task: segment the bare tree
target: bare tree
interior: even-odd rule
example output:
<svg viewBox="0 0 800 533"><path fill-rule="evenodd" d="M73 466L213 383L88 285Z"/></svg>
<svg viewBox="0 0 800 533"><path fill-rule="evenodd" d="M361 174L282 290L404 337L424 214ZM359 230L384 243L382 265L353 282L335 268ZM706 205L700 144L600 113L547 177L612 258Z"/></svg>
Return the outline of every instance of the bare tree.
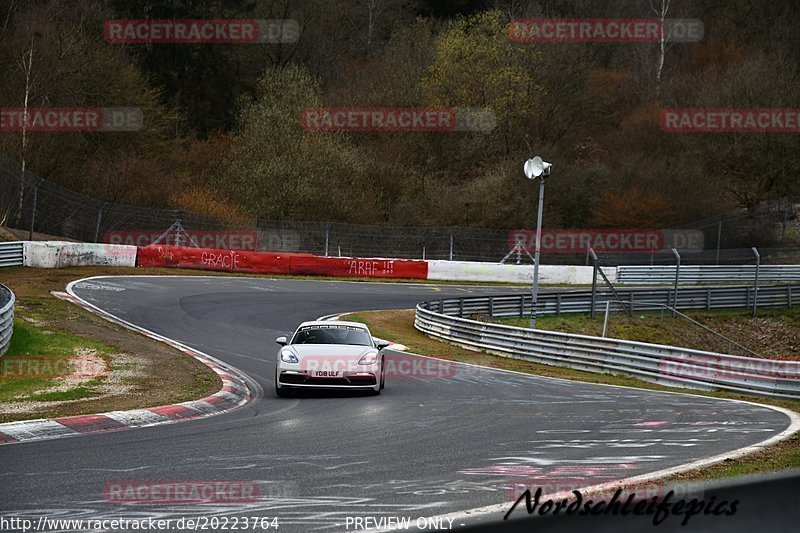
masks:
<svg viewBox="0 0 800 533"><path fill-rule="evenodd" d="M35 45L36 40L41 36L37 31L31 36L28 49L22 55L18 63L19 68L23 71L25 78L25 85L23 107L21 146L20 156L21 164L21 173L19 185L18 205L16 217L15 221L15 225L19 226L24 201L25 183L26 160L28 141L28 107L30 95L33 83L32 80L32 73Z"/></svg>
<svg viewBox="0 0 800 533"><path fill-rule="evenodd" d="M666 24L666 20L671 4L671 0L650 0L650 8L659 20L661 28L659 44L659 51L656 63L656 71L655 75L656 85L656 98L660 93L662 72L664 65L669 37L669 30Z"/></svg>

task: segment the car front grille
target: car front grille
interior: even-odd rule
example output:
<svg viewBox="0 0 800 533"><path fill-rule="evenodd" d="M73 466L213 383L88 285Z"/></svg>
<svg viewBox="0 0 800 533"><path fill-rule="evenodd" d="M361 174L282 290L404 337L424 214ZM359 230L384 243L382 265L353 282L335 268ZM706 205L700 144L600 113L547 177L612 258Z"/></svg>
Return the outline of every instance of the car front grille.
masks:
<svg viewBox="0 0 800 533"><path fill-rule="evenodd" d="M280 383L288 385L318 385L323 386L327 385L334 386L375 386L377 383L375 376L352 376L341 378L316 378L300 374L286 373L282 373L280 379Z"/></svg>

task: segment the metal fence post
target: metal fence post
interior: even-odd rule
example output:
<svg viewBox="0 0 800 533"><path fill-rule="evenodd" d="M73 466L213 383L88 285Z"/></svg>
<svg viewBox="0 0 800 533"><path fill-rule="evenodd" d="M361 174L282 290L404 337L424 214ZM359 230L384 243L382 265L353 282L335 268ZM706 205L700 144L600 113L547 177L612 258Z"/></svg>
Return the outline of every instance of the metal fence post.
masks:
<svg viewBox="0 0 800 533"><path fill-rule="evenodd" d="M605 314L603 328L601 337L606 337L608 323L609 315L610 300L606 300Z"/></svg>
<svg viewBox="0 0 800 533"><path fill-rule="evenodd" d="M324 254L325 257L328 257L329 247L329 242L330 230L331 224L327 222L325 232Z"/></svg>
<svg viewBox="0 0 800 533"><path fill-rule="evenodd" d="M752 247L752 251L755 256L756 260L756 264L754 286L754 290L753 307L752 316L756 317L758 294L759 275L760 263L760 254L756 247Z"/></svg>
<svg viewBox="0 0 800 533"><path fill-rule="evenodd" d="M104 202L98 210L95 232L94 240L95 244L99 242L99 233L102 217L103 210L107 204Z"/></svg>
<svg viewBox="0 0 800 533"><path fill-rule="evenodd" d="M588 250L591 255L593 262L592 292L591 299L590 315L591 319L594 319L595 315L597 285L598 258L594 251L591 247Z"/></svg>
<svg viewBox="0 0 800 533"><path fill-rule="evenodd" d="M449 261L453 261L453 256L454 234L454 228L450 228L449 241Z"/></svg>
<svg viewBox="0 0 800 533"><path fill-rule="evenodd" d="M678 295L679 279L681 263L681 257L676 248L672 248L672 252L676 259L676 266L674 286L674 292L673 307L672 316L675 317L675 311L678 305Z"/></svg>
<svg viewBox="0 0 800 533"><path fill-rule="evenodd" d="M489 305L489 315L490 317L494 315L494 298L490 296L488 301Z"/></svg>
<svg viewBox="0 0 800 533"><path fill-rule="evenodd" d="M40 178L34 187L33 202L31 213L31 215L28 240L31 241L33 240L33 234L35 223L37 205L38 197L38 190L41 184L45 180L42 178Z"/></svg>
<svg viewBox="0 0 800 533"><path fill-rule="evenodd" d="M561 312L561 301L562 297L561 292L557 293L556 306L556 316L560 316Z"/></svg>
<svg viewBox="0 0 800 533"><path fill-rule="evenodd" d="M459 317L462 317L463 319L464 313L464 298L460 298L459 301Z"/></svg>
<svg viewBox="0 0 800 533"><path fill-rule="evenodd" d="M519 302L519 316L521 319L524 315L524 305L525 295L520 295Z"/></svg>

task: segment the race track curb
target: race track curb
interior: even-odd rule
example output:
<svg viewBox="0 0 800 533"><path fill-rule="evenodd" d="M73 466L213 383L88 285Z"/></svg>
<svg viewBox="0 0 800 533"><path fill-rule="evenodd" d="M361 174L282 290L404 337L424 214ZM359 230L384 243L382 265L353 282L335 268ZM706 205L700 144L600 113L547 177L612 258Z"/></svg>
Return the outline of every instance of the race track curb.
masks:
<svg viewBox="0 0 800 533"><path fill-rule="evenodd" d="M53 418L21 421L0 424L0 445L19 443L38 440L44 440L180 422L213 416L239 408L251 400L251 391L243 377L235 370L226 366L207 354L124 321L84 301L71 293L71 283L67 293L53 292L54 296L73 303L112 322L169 345L195 358L213 370L222 380L223 387L214 394L198 400L149 408Z"/></svg>

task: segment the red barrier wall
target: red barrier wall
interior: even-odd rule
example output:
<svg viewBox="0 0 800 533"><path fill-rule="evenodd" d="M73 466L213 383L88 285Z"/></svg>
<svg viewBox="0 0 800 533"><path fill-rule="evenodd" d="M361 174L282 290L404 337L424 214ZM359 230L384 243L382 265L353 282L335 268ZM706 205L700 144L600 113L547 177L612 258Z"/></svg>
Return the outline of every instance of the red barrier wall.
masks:
<svg viewBox="0 0 800 533"><path fill-rule="evenodd" d="M221 250L160 245L139 247L137 251L137 267L168 267L251 273L278 274L289 274L289 254L263 253L233 250Z"/></svg>
<svg viewBox="0 0 800 533"><path fill-rule="evenodd" d="M427 279L428 271L428 264L424 261L389 259L352 258L330 258L308 255L297 254L289 258L291 273L301 275L316 275L350 277L396 278L419 279Z"/></svg>
<svg viewBox="0 0 800 533"><path fill-rule="evenodd" d="M359 258L329 258L316 256L309 254L253 252L234 250L220 250L160 245L137 248L137 267L167 267L264 274L284 274L353 277L427 279L429 265L425 261Z"/></svg>

